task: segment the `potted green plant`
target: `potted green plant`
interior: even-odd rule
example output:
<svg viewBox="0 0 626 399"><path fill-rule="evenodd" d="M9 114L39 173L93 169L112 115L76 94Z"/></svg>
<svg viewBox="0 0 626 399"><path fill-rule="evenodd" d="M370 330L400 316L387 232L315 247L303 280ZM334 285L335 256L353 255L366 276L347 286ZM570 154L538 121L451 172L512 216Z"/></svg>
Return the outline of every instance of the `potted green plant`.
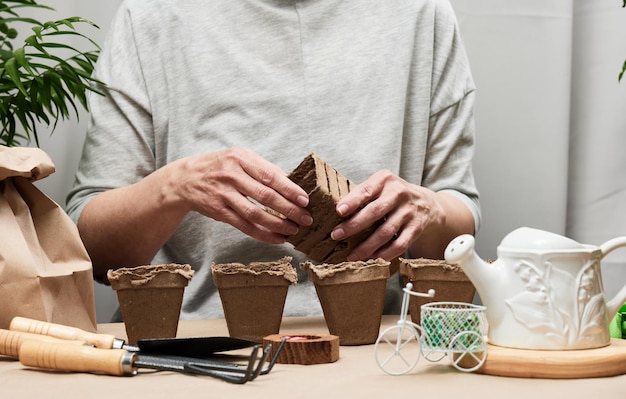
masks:
<svg viewBox="0 0 626 399"><path fill-rule="evenodd" d="M100 52L100 48L96 42L77 30L78 25L87 25L98 28L94 23L80 17L71 17L45 22L41 22L25 13L34 9L56 11L52 7L39 3L35 0L0 0L0 144L10 147L33 141L39 146L39 142L37 129L38 125L51 126L53 132L59 120L66 120L73 116L79 117L79 106L88 111L86 96L88 91L98 92L93 85L96 81L91 77L92 72ZM24 26L31 28L32 33L22 40L19 35Z"/></svg>

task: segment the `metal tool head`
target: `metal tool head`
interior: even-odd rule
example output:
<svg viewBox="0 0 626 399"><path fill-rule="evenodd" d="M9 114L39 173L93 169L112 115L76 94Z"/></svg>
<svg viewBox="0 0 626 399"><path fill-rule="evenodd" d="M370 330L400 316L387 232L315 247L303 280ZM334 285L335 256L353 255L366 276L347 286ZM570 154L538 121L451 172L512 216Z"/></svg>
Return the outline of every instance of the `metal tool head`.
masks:
<svg viewBox="0 0 626 399"><path fill-rule="evenodd" d="M255 344L245 362L241 363L218 360L203 359L188 357L165 355L145 354L141 352L134 353L134 366L140 368L146 368L180 372L201 375L210 376L221 379L228 382L242 384L248 381L252 381L260 375L269 373L273 367L284 344L283 339L274 356L266 367L263 367L268 359L271 348L271 344L266 346L263 350L261 344Z"/></svg>
<svg viewBox="0 0 626 399"><path fill-rule="evenodd" d="M211 337L170 338L150 339L143 339L138 341L137 348L141 353L145 353L165 355L186 356L200 358L206 358L218 353L254 347L259 344L256 342L240 338L219 336Z"/></svg>

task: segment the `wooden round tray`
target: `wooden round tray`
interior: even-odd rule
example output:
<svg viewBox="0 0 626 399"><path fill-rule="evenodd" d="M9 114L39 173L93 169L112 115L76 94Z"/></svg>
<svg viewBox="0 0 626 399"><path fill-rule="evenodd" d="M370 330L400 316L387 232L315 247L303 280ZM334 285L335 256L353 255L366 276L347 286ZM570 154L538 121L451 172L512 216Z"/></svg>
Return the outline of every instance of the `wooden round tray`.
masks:
<svg viewBox="0 0 626 399"><path fill-rule="evenodd" d="M599 377L605 377L626 374L626 340L616 339L611 339L610 345L601 348L565 351L531 350L514 349L492 345L488 345L487 356L485 363L477 372L484 374L513 377L565 379Z"/></svg>

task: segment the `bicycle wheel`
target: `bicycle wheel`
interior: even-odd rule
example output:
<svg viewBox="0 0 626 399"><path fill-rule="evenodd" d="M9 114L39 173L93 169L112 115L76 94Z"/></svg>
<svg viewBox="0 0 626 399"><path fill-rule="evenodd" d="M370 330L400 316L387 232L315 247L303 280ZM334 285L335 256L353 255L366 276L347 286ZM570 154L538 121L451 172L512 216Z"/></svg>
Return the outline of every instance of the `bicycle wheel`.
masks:
<svg viewBox="0 0 626 399"><path fill-rule="evenodd" d="M432 341L433 341L428 334L424 333L422 337L422 354L424 358L431 362L438 362L443 359L446 355L445 349L440 346L435 345Z"/></svg>
<svg viewBox="0 0 626 399"><path fill-rule="evenodd" d="M412 326L399 325L395 325L384 330L379 336L375 344L375 355L377 363L382 370L391 375L401 375L410 371L418 363L421 353L421 343L419 333Z"/></svg>
<svg viewBox="0 0 626 399"><path fill-rule="evenodd" d="M450 342L449 349L452 354L452 362L454 367L461 371L468 372L478 370L484 363L487 356L487 351L485 342L480 334L474 331L465 331L456 335Z"/></svg>

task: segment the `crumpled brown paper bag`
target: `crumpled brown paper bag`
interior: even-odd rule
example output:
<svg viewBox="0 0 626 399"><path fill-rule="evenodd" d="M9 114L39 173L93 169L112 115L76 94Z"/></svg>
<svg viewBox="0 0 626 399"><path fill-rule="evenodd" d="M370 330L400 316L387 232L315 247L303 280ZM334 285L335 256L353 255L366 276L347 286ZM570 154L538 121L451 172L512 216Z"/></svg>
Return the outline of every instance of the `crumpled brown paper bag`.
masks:
<svg viewBox="0 0 626 399"><path fill-rule="evenodd" d="M78 327L90 331L96 331L95 303L91 261L83 245L75 225L62 208L33 185L33 181L44 178L54 172L55 168L47 154L40 149L0 146L0 328L7 329L13 317L18 316Z"/></svg>

